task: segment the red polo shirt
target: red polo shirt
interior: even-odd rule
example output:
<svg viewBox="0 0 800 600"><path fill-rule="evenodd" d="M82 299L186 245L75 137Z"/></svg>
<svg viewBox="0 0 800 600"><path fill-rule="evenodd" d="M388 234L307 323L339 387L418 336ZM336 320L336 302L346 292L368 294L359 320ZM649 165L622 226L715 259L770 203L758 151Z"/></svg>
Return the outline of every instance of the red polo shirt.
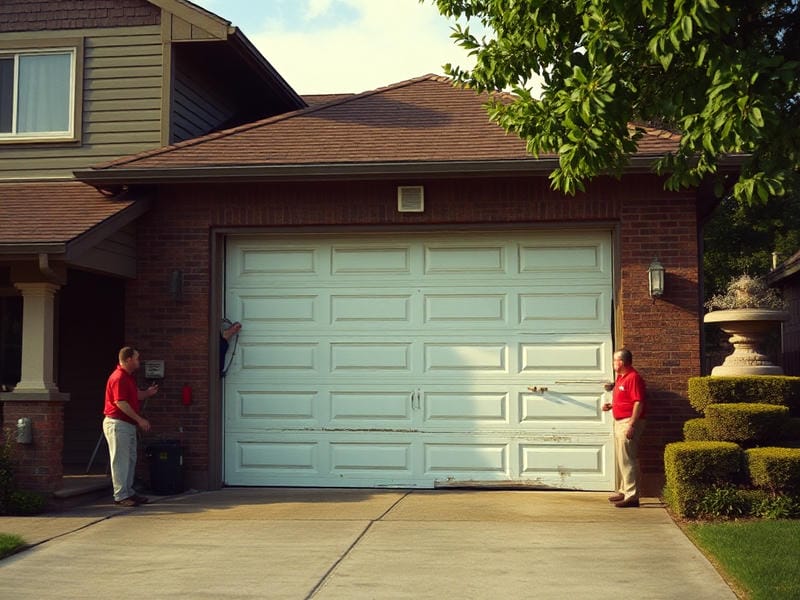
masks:
<svg viewBox="0 0 800 600"><path fill-rule="evenodd" d="M629 371L623 375L619 375L616 379L612 397L612 411L615 419L620 419L632 417L634 402L641 402L642 408L639 418L642 419L646 417L646 388L644 380L634 368L629 367Z"/></svg>
<svg viewBox="0 0 800 600"><path fill-rule="evenodd" d="M137 424L121 410L119 408L116 403L121 400L127 401L138 415L140 411L140 405L138 395L138 388L134 377L118 365L114 372L110 376L107 382L105 396L104 415L111 418L122 420L133 424Z"/></svg>

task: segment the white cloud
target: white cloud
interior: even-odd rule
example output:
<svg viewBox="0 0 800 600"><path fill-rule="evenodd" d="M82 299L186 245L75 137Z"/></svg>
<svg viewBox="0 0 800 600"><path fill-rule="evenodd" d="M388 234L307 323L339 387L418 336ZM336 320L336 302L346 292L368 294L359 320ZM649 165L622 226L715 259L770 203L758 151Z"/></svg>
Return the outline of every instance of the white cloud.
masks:
<svg viewBox="0 0 800 600"><path fill-rule="evenodd" d="M450 22L440 15L431 0L422 4L417 0L309 0L304 4L303 17L315 20L314 27L303 28L303 23L289 23L284 19L264 19L268 7L265 3L249 0L247 23L236 22L236 14L226 14L224 10L234 8L235 1L194 0L199 4L227 19L240 28L270 62L300 94L366 91L429 73L442 74L445 62L465 66L471 65L465 51L458 47L450 37ZM337 5L346 9L337 10Z"/></svg>

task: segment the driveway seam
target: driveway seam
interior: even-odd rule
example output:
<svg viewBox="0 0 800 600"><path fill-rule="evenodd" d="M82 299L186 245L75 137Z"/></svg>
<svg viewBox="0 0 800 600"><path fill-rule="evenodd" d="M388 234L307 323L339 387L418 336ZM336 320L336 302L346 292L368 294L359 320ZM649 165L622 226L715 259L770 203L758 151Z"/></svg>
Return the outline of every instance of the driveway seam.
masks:
<svg viewBox="0 0 800 600"><path fill-rule="evenodd" d="M322 576L315 586L312 588L304 600L309 600L315 596L325 585L332 576L338 567L351 553L360 542L375 523L381 521L401 502L413 492L409 490L388 507L384 512L375 519L371 519L361 532L342 554Z"/></svg>

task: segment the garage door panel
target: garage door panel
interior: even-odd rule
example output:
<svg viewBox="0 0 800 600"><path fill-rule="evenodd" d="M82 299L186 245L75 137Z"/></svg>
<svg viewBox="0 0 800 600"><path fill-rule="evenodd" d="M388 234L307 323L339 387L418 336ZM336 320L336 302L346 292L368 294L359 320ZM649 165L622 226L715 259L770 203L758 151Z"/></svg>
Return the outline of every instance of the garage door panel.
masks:
<svg viewBox="0 0 800 600"><path fill-rule="evenodd" d="M411 343L380 343L359 342L355 343L330 343L331 371L335 373L344 371L349 372L357 371L378 372L382 371L401 372L411 372Z"/></svg>
<svg viewBox="0 0 800 600"><path fill-rule="evenodd" d="M239 313L244 321L253 324L262 323L269 327L274 327L283 324L295 325L303 322L313 323L319 321L319 296L315 294L282 294L280 295L241 295L236 298L240 307Z"/></svg>
<svg viewBox="0 0 800 600"><path fill-rule="evenodd" d="M550 291L541 288L532 293L522 293L518 295L519 309L519 321L522 326L535 330L565 330L575 333L583 331L600 333L608 331L611 312L608 290L588 290L584 287L580 291L561 288Z"/></svg>
<svg viewBox="0 0 800 600"><path fill-rule="evenodd" d="M459 246L458 247L426 245L425 250L424 274L428 276L445 275L451 276L455 275L492 274L506 274L508 270L505 247L495 245L486 247L478 246Z"/></svg>
<svg viewBox="0 0 800 600"><path fill-rule="evenodd" d="M607 370L607 365L605 357L610 353L606 342L602 340L583 340L565 341L563 338L537 341L525 341L519 345L521 372L538 376L547 374L551 377L557 377L561 375L568 375L574 379L580 377L599 379Z"/></svg>
<svg viewBox="0 0 800 600"><path fill-rule="evenodd" d="M401 476L410 477L413 470L411 462L412 453L410 443L365 442L330 442L331 469L333 474L338 474L356 471L361 472L372 471L373 475L394 472Z"/></svg>
<svg viewBox="0 0 800 600"><path fill-rule="evenodd" d="M238 355L237 364L244 371L288 371L310 373L320 371L319 354L319 344L312 342L250 342L238 343L237 351Z"/></svg>
<svg viewBox="0 0 800 600"><path fill-rule="evenodd" d="M330 308L331 321L333 325L341 324L351 326L357 323L364 323L373 327L377 324L390 324L395 327L399 324L409 324L411 320L411 296L407 294L393 294L377 293L365 294L353 295L332 295L330 299Z"/></svg>
<svg viewBox="0 0 800 600"><path fill-rule="evenodd" d="M331 251L331 274L336 275L353 275L357 274L373 276L377 274L385 274L402 275L411 273L411 247L376 247L364 245L364 246L333 247Z"/></svg>
<svg viewBox="0 0 800 600"><path fill-rule="evenodd" d="M541 426L542 422L548 422L556 426L562 426L567 423L573 425L579 422L595 424L602 423L607 413L601 410L603 399L597 392L593 393L589 392L581 393L577 392L565 393L549 389L542 393L530 392L520 393L520 423Z"/></svg>
<svg viewBox="0 0 800 600"><path fill-rule="evenodd" d="M241 250L239 260L234 263L239 267L231 272L231 274L243 278L256 279L256 284L260 283L263 275L280 275L299 274L304 275L316 273L320 264L317 249L312 247L308 248L280 248L266 249L260 248L256 249L245 246Z"/></svg>
<svg viewBox="0 0 800 600"><path fill-rule="evenodd" d="M426 323L437 323L446 322L450 324L471 325L478 323L484 324L488 322L493 325L508 323L508 294L462 293L452 294L425 294L424 299L425 308L424 313L424 319Z"/></svg>
<svg viewBox="0 0 800 600"><path fill-rule="evenodd" d="M510 424L510 404L509 393L503 390L471 391L450 391L427 391L424 395L424 426L437 427L466 427L472 430L480 424L497 426Z"/></svg>
<svg viewBox="0 0 800 600"><path fill-rule="evenodd" d="M288 472L302 475L306 477L313 476L322 472L319 462L321 456L319 443L311 441L266 440L262 441L239 441L234 444L233 451L239 458L236 470L267 473Z"/></svg>
<svg viewBox="0 0 800 600"><path fill-rule="evenodd" d="M471 479L489 476L493 478L511 479L511 468L509 462L509 443L496 443L475 441L471 443L425 443L425 473L439 478L444 473L450 475L458 473L467 473Z"/></svg>
<svg viewBox="0 0 800 600"><path fill-rule="evenodd" d="M526 443L520 445L521 463L521 470L526 477L539 478L560 474L587 474L599 477L605 474L608 445L599 442L570 445L547 443Z"/></svg>
<svg viewBox="0 0 800 600"><path fill-rule="evenodd" d="M335 427L375 427L376 423L384 427L387 421L392 421L394 429L401 426L410 427L412 422L412 412L410 394L405 391L399 392L377 391L345 391L335 390L330 392L331 414L330 426Z"/></svg>
<svg viewBox="0 0 800 600"><path fill-rule="evenodd" d="M442 373L484 372L507 373L509 369L508 361L509 351L508 345L504 343L489 343L476 341L471 343L424 343L424 350L425 355L424 370L427 373L435 372Z"/></svg>

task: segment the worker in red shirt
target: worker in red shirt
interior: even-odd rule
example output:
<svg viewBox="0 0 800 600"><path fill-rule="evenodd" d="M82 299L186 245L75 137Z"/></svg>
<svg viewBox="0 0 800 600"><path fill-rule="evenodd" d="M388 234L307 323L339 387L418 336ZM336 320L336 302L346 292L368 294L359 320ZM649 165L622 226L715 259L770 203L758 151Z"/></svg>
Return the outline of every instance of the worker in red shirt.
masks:
<svg viewBox="0 0 800 600"><path fill-rule="evenodd" d="M608 385L607 389L613 385L612 402L604 404L602 408L605 412L611 410L614 418L614 433L618 491L608 498L617 508L638 507L640 494L639 485L640 474L638 456L640 439L645 425L646 409L646 386L644 380L632 365L632 353L626 349L621 349L613 354L613 367L616 374L615 382Z"/></svg>
<svg viewBox="0 0 800 600"><path fill-rule="evenodd" d="M148 501L147 497L136 494L133 487L137 457L137 426L146 432L150 430L150 422L141 416L141 404L144 399L155 395L158 391L158 386L153 384L145 390L139 390L133 374L140 368L139 352L131 347L123 347L118 353L118 365L108 378L105 394L103 429L109 448L114 499L115 504L123 506L137 506Z"/></svg>

